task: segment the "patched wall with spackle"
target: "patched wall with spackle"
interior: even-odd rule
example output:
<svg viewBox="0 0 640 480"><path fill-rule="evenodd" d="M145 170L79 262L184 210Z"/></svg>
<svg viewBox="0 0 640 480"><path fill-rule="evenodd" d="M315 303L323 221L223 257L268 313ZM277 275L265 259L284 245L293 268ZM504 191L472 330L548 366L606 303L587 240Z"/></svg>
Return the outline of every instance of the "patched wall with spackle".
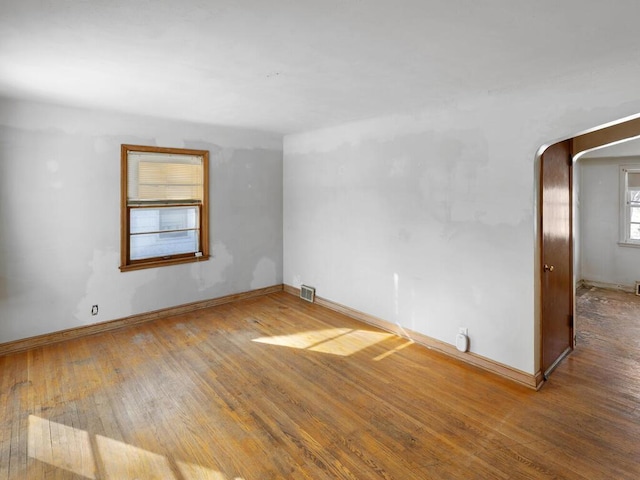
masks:
<svg viewBox="0 0 640 480"><path fill-rule="evenodd" d="M282 283L282 137L275 134L60 107L12 100L0 100L0 343L18 339L269 286ZM120 147L122 143L210 150L210 237L212 258L204 262L120 273L119 269L120 253ZM99 314L91 317L91 307L99 304Z"/></svg>
<svg viewBox="0 0 640 480"><path fill-rule="evenodd" d="M624 66L625 72L604 71L572 78L551 78L547 84L497 92L485 92L427 112L390 116L284 137L284 283L297 287L302 283L316 287L317 295L453 345L459 327L469 328L471 352L533 375L538 369L540 335L535 267L539 253L536 238L538 164L536 154L541 146L557 139L568 138L584 130L640 111L629 69L637 74L638 66Z"/></svg>

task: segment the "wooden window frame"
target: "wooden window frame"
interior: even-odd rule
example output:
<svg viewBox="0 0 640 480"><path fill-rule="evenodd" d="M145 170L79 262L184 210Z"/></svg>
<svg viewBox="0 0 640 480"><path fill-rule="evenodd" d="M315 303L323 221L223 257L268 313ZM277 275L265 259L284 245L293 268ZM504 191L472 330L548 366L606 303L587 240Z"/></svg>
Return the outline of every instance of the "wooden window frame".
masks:
<svg viewBox="0 0 640 480"><path fill-rule="evenodd" d="M640 240L630 238L631 214L631 206L628 200L628 179L627 174L632 173L636 174L640 173L640 164L620 165L620 226L619 245L623 246L640 247Z"/></svg>
<svg viewBox="0 0 640 480"><path fill-rule="evenodd" d="M184 149L122 144L121 149L121 261L120 268L121 272L195 262L209 260L209 152L205 150ZM200 251L195 253L177 254L161 257L157 257L135 260L130 260L130 210L135 207L128 205L128 157L130 152L143 152L169 155L173 154L198 156L202 157L203 188L203 194L202 202L199 206L199 241ZM159 203L160 206L181 206L181 203Z"/></svg>

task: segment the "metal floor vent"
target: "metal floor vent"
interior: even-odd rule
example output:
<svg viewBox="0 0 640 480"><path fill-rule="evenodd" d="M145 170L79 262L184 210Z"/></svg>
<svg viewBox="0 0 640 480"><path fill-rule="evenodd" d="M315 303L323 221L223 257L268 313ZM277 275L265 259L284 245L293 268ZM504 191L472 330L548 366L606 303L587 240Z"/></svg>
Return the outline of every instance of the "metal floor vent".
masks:
<svg viewBox="0 0 640 480"><path fill-rule="evenodd" d="M301 285L300 294L300 298L309 302L314 302L315 294L315 288L304 285Z"/></svg>

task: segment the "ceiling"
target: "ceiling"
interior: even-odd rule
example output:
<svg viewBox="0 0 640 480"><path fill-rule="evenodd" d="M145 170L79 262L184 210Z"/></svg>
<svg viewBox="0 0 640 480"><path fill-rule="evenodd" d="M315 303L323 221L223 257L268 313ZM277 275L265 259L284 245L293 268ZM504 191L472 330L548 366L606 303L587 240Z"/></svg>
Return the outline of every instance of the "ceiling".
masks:
<svg viewBox="0 0 640 480"><path fill-rule="evenodd" d="M458 102L460 98L528 87L549 77L569 76L624 62L638 61L640 4L637 0L596 1L574 0L285 0L0 0L0 96L28 99L284 133L298 132L381 115L414 112Z"/></svg>

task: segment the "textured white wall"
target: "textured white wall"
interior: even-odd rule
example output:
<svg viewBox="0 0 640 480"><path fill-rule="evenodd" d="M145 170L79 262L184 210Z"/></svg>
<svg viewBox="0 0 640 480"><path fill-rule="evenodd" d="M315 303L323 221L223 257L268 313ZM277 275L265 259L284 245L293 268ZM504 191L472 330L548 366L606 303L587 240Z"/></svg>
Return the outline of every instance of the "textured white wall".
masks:
<svg viewBox="0 0 640 480"><path fill-rule="evenodd" d="M606 157L604 158L584 158L578 161L581 165L581 227L580 231L581 241L581 275L582 280L609 284L631 289L635 288L635 282L640 280L640 248L618 245L619 237L619 165L640 164L640 157Z"/></svg>
<svg viewBox="0 0 640 480"><path fill-rule="evenodd" d="M9 100L0 101L0 343L59 330L282 283L282 141L279 135L66 108ZM203 149L210 150L211 252L216 257L205 262L121 273L119 269L119 231L120 147L122 143ZM99 316L90 316L92 304L99 304Z"/></svg>
<svg viewBox="0 0 640 480"><path fill-rule="evenodd" d="M316 287L318 295L451 344L460 326L468 327L473 352L531 374L536 372L539 358L539 320L536 313L536 280L534 265L537 245L535 216L537 188L535 153L542 144L574 135L584 130L640 111L640 102L625 103L637 97L632 76L638 74L638 66L627 66L617 71L602 71L595 75L550 80L548 84L499 92L486 92L428 112L381 117L322 130L284 137L284 283L297 286L302 282Z"/></svg>

